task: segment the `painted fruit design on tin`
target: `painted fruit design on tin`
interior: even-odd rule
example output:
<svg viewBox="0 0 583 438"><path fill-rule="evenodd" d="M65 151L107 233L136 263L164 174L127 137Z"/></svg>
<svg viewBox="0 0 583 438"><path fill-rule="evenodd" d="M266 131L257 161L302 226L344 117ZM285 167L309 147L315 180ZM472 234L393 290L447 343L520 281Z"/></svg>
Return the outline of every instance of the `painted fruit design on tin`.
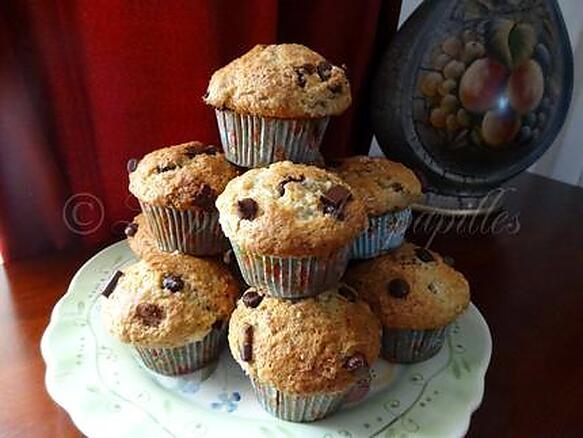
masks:
<svg viewBox="0 0 583 438"><path fill-rule="evenodd" d="M425 101L425 124L434 130L442 145L451 150L471 148L494 150L515 148L527 145L537 140L548 118L552 100L552 84L545 84L545 78L552 66L548 47L530 23L506 18L493 18L448 34L437 42L429 56L428 68L420 68L416 89Z"/></svg>

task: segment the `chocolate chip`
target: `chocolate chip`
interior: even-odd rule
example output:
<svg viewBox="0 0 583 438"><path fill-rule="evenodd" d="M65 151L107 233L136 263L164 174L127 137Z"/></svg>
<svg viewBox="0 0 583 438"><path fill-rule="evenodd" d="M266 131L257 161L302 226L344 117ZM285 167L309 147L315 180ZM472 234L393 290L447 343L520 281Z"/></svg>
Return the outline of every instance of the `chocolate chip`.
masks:
<svg viewBox="0 0 583 438"><path fill-rule="evenodd" d="M256 216L258 208L256 201L251 198L244 198L246 199L239 200L237 204L238 206L238 214L241 219L249 220L253 220Z"/></svg>
<svg viewBox="0 0 583 438"><path fill-rule="evenodd" d="M263 299L262 295L253 290L249 290L242 296L242 300L245 305L250 308L255 308L259 306Z"/></svg>
<svg viewBox="0 0 583 438"><path fill-rule="evenodd" d="M190 158L194 158L195 156L199 154L199 153L196 147L192 146L188 146L184 149L183 154Z"/></svg>
<svg viewBox="0 0 583 438"><path fill-rule="evenodd" d="M157 172L160 173L166 172L169 171L176 169L177 166L174 164L169 164L165 166L157 166Z"/></svg>
<svg viewBox="0 0 583 438"><path fill-rule="evenodd" d="M204 93L203 98L203 99L207 99L208 98L210 93L209 92L208 90Z"/></svg>
<svg viewBox="0 0 583 438"><path fill-rule="evenodd" d="M304 88L307 82L304 73L299 69L295 69L296 77L296 81L297 85L301 88Z"/></svg>
<svg viewBox="0 0 583 438"><path fill-rule="evenodd" d="M224 323L222 319L218 319L212 324L211 328L215 330L221 330L223 326L223 322Z"/></svg>
<svg viewBox="0 0 583 438"><path fill-rule="evenodd" d="M368 368L368 364L365 356L361 353L356 353L350 357L344 362L343 367L349 371L353 372L365 367Z"/></svg>
<svg viewBox="0 0 583 438"><path fill-rule="evenodd" d="M343 220L343 211L346 204L352 197L351 193L345 186L337 185L332 187L320 197L323 208L323 212L326 214L333 214L338 219Z"/></svg>
<svg viewBox="0 0 583 438"><path fill-rule="evenodd" d="M314 64L308 63L304 63L300 68L308 74L312 74L316 72L316 67Z"/></svg>
<svg viewBox="0 0 583 438"><path fill-rule="evenodd" d="M442 258L445 264L450 265L448 266L453 267L455 264L455 260L450 256L443 256Z"/></svg>
<svg viewBox="0 0 583 438"><path fill-rule="evenodd" d="M133 158L131 159L129 159L126 166L128 173L132 173L133 172L137 169L138 161L137 159Z"/></svg>
<svg viewBox="0 0 583 438"><path fill-rule="evenodd" d="M403 185L397 182L393 182L395 183L391 183L390 188L396 192L400 192L404 190L404 189Z"/></svg>
<svg viewBox="0 0 583 438"><path fill-rule="evenodd" d="M214 202L216 198L216 195L213 189L207 184L203 184L194 194L192 204L199 207L203 209L210 210L214 207Z"/></svg>
<svg viewBox="0 0 583 438"><path fill-rule="evenodd" d="M120 271L116 271L112 276L107 284L103 290L101 294L105 297L107 298L112 294L116 287L119 280L124 274Z"/></svg>
<svg viewBox="0 0 583 438"><path fill-rule="evenodd" d="M352 197L351 192L345 187L341 185L335 185L326 192L321 196L321 200L324 204L329 205L335 208L339 207L348 200Z"/></svg>
<svg viewBox="0 0 583 438"><path fill-rule="evenodd" d="M241 359L246 362L247 362L251 361L252 357L252 344L244 344L242 348L241 355Z"/></svg>
<svg viewBox="0 0 583 438"><path fill-rule="evenodd" d="M338 290L338 294L339 294L351 302L355 302L356 300L356 294L354 290L345 285L341 285Z"/></svg>
<svg viewBox="0 0 583 438"><path fill-rule="evenodd" d="M136 308L136 312L137 316L141 319L143 324L147 326L153 327L157 327L165 316L162 308L155 304L149 303L139 303Z"/></svg>
<svg viewBox="0 0 583 438"><path fill-rule="evenodd" d="M198 155L204 154L209 155L216 155L218 151L216 147L212 145L208 145L201 149L197 149L197 148L193 146L190 146L186 147L184 151L184 155L188 156L189 158L193 158Z"/></svg>
<svg viewBox="0 0 583 438"><path fill-rule="evenodd" d="M231 265L234 261L234 253L232 249L228 249L223 255L223 257L222 259L224 264L229 265Z"/></svg>
<svg viewBox="0 0 583 438"><path fill-rule="evenodd" d="M201 152L202 154L211 155L215 155L218 153L218 149L215 146L211 145L207 145Z"/></svg>
<svg viewBox="0 0 583 438"><path fill-rule="evenodd" d="M395 278L388 283L388 290L390 295L396 298L403 298L408 295L410 290L409 285L406 281L400 278Z"/></svg>
<svg viewBox="0 0 583 438"><path fill-rule="evenodd" d="M417 258L423 262L427 263L435 261L434 257L433 256L427 249L423 248L416 248L415 251Z"/></svg>
<svg viewBox="0 0 583 438"><path fill-rule="evenodd" d="M318 63L316 68L319 76L322 81L324 81L328 80L331 76L332 65L328 62L327 61L323 61Z"/></svg>
<svg viewBox="0 0 583 438"><path fill-rule="evenodd" d="M337 83L339 84L335 84L328 86L328 88L332 93L337 94L341 93L343 89L343 87L341 83Z"/></svg>
<svg viewBox="0 0 583 438"><path fill-rule="evenodd" d="M427 287L429 291L433 293L434 294L438 293L438 289L436 285L433 283L429 283Z"/></svg>
<svg viewBox="0 0 583 438"><path fill-rule="evenodd" d="M174 293L179 291L183 289L184 285L183 281L179 276L171 274L166 274L163 279L162 286L170 291Z"/></svg>
<svg viewBox="0 0 583 438"><path fill-rule="evenodd" d="M241 359L246 362L252 361L252 354L253 350L252 346L253 342L253 326L247 324L244 328L243 344L241 351Z"/></svg>
<svg viewBox="0 0 583 438"><path fill-rule="evenodd" d="M137 233L138 229L138 224L133 222L129 223L128 223L124 230L124 234L129 237L131 237L135 235Z"/></svg>
<svg viewBox="0 0 583 438"><path fill-rule="evenodd" d="M278 184L277 188L280 195L280 196L284 196L285 192L285 185L286 185L291 182L301 182L305 180L305 176L304 175L300 175L296 177L291 175L286 177Z"/></svg>
<svg viewBox="0 0 583 438"><path fill-rule="evenodd" d="M307 81L305 76L311 74L315 73L316 69L315 65L308 63L302 65L293 69L296 75L296 79L297 83L301 88L305 87Z"/></svg>

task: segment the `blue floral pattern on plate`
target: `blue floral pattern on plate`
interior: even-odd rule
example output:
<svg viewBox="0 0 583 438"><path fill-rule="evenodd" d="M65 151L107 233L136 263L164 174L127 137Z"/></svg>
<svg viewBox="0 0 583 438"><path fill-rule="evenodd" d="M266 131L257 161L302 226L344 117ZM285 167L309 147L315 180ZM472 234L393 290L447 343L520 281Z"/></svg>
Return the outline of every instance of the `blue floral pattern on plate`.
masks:
<svg viewBox="0 0 583 438"><path fill-rule="evenodd" d="M239 392L235 391L230 394L226 392L220 393L218 397L219 402L212 402L210 405L212 409L217 410L225 410L229 413L236 410L241 399L241 396Z"/></svg>

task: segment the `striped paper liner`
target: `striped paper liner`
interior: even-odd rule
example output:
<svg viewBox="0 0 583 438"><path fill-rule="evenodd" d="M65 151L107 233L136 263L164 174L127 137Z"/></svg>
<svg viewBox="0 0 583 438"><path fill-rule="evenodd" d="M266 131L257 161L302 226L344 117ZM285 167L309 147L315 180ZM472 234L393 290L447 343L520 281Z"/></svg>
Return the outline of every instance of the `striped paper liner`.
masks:
<svg viewBox="0 0 583 438"><path fill-rule="evenodd" d="M292 299L314 296L337 285L345 271L349 260L350 245L345 247L326 257L285 257L262 255L245 250L232 242L232 246L244 279L248 285L264 290L266 294L274 297Z"/></svg>
<svg viewBox="0 0 583 438"><path fill-rule="evenodd" d="M309 395L304 396L292 394L288 394L268 385L262 384L255 380L252 380L254 391L257 399L263 408L269 413L274 416L287 421L298 422L309 422L321 419L335 412L341 407L346 395L346 391L336 393Z"/></svg>
<svg viewBox="0 0 583 438"><path fill-rule="evenodd" d="M148 224L160 250L168 252L178 251L187 254L203 256L220 254L229 247L218 221L218 210L207 211L195 209L184 211L166 207L153 206L144 202L140 202L141 208L147 220Z"/></svg>
<svg viewBox="0 0 583 438"><path fill-rule="evenodd" d="M385 252L391 251L401 245L404 241L405 233L411 222L412 214L410 207L397 212L389 213L379 216L369 216L369 228L360 234L353 244L351 255L351 259L366 259L375 257Z"/></svg>
<svg viewBox="0 0 583 438"><path fill-rule="evenodd" d="M182 346L169 348L152 348L134 345L134 347L142 363L149 369L159 374L170 376L176 376L194 373L196 371L205 368L210 365L218 358L225 343L226 333L226 326L220 330L212 329L202 340L186 344Z"/></svg>
<svg viewBox="0 0 583 438"><path fill-rule="evenodd" d="M215 111L222 144L226 159L239 166L249 168L263 167L275 162L287 160L300 163L313 163L316 157L330 117L307 119L277 119L238 113L233 111L216 109Z"/></svg>
<svg viewBox="0 0 583 438"><path fill-rule="evenodd" d="M427 330L390 329L386 327L383 328L382 347L382 356L390 362L401 363L413 363L426 360L437 354L443 345L448 328L447 326L442 328Z"/></svg>

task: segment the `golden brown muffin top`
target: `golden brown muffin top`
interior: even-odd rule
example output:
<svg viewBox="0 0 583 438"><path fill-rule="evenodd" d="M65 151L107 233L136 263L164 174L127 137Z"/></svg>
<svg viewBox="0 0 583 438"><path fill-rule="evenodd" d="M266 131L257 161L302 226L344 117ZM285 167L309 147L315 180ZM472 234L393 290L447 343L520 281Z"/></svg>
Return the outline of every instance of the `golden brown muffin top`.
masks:
<svg viewBox="0 0 583 438"><path fill-rule="evenodd" d="M350 86L343 68L332 65L319 54L302 45L296 44L281 44L277 45L257 45L247 53L215 72L212 76L204 99L206 103L216 108L233 110L237 112L276 118L316 118L331 115L337 115L345 111L351 103Z"/></svg>
<svg viewBox="0 0 583 438"><path fill-rule="evenodd" d="M389 328L423 330L440 328L452 322L467 308L470 299L469 286L464 276L446 263L441 256L435 252L407 243L393 252L352 266L346 272L345 281L359 292L361 297L368 302L372 309L379 317L383 325Z"/></svg>
<svg viewBox="0 0 583 438"><path fill-rule="evenodd" d="M229 345L234 358L251 378L270 385L288 393L303 395L344 391L354 384L360 371L366 370L378 357L380 346L380 325L366 303L353 291L345 287L321 293L316 297L295 301L278 299L265 296L253 289L249 289L239 301L230 321L229 332Z"/></svg>
<svg viewBox="0 0 583 438"><path fill-rule="evenodd" d="M355 156L334 162L333 170L353 188L356 195L364 202L368 215L375 216L406 208L421 198L421 184L413 172L402 164L381 157Z"/></svg>
<svg viewBox="0 0 583 438"><path fill-rule="evenodd" d="M150 230L147 222L143 214L140 213L126 226L125 231L129 247L138 259L149 259L154 256L158 255L163 252L158 248L155 240Z"/></svg>
<svg viewBox="0 0 583 438"><path fill-rule="evenodd" d="M129 174L130 183L129 188L131 193L143 202L160 207L169 207L181 210L196 209L208 210L212 209L217 195L223 191L228 181L236 176L238 172L235 167L226 160L224 156L216 147L193 141L156 150L144 156L139 162L136 169Z"/></svg>
<svg viewBox="0 0 583 438"><path fill-rule="evenodd" d="M105 326L113 336L123 342L148 347L173 347L200 340L209 333L211 329L221 327L228 321L239 293L239 284L225 266L214 260L198 258L178 253L168 254L163 253L146 260L142 260L124 269L115 286L109 290L108 297L102 300L102 319Z"/></svg>
<svg viewBox="0 0 583 438"><path fill-rule="evenodd" d="M367 219L362 202L353 196L350 186L337 176L325 170L316 167L284 161L273 164L266 168L253 169L230 181L224 191L218 198L216 203L220 216L219 220L224 233L231 241L247 250L266 255L283 256L326 256L347 245L367 227Z"/></svg>

